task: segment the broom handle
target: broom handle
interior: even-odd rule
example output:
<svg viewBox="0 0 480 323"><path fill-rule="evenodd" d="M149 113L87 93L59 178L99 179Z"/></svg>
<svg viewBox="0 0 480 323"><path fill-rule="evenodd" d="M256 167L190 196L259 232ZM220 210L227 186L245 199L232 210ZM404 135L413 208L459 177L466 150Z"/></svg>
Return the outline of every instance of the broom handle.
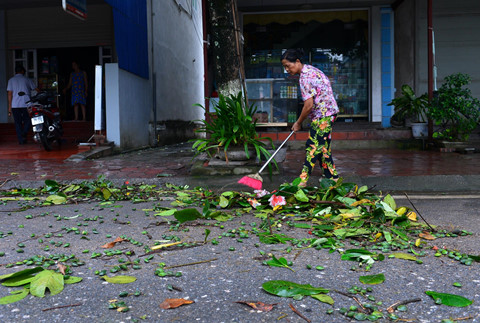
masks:
<svg viewBox="0 0 480 323"><path fill-rule="evenodd" d="M288 136L281 144L277 149L270 157L267 161L261 168L258 172L259 175L271 161L284 145L294 133L294 131L292 131Z"/></svg>

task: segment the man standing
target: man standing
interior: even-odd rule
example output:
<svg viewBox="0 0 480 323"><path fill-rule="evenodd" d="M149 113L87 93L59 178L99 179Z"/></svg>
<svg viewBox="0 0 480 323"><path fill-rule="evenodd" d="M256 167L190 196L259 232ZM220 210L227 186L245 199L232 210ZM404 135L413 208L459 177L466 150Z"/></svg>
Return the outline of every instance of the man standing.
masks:
<svg viewBox="0 0 480 323"><path fill-rule="evenodd" d="M9 80L7 85L8 99L8 112L10 117L13 114L18 141L21 145L27 143L27 134L31 125L31 124L26 102L30 100L30 95L32 90L37 90L32 80L28 79L25 75L25 70L23 66L17 65L15 69L16 75ZM21 91L25 95L20 96Z"/></svg>

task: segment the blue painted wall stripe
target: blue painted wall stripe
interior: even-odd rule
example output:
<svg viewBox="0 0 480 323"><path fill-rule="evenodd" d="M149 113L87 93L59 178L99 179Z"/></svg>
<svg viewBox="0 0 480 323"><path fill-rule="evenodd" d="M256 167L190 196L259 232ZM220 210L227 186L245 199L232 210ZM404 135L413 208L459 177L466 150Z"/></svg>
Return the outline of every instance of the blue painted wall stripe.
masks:
<svg viewBox="0 0 480 323"><path fill-rule="evenodd" d="M113 12L115 39L115 43L119 67L125 70L147 79L149 78L148 53L148 37L146 0L105 0L108 4L112 6Z"/></svg>
<svg viewBox="0 0 480 323"><path fill-rule="evenodd" d="M382 8L381 11L381 77L382 91L381 89L382 97L382 127L391 127L390 119L393 114L393 107L388 105L394 97L394 54L393 47L394 43L393 34L393 11L389 8Z"/></svg>

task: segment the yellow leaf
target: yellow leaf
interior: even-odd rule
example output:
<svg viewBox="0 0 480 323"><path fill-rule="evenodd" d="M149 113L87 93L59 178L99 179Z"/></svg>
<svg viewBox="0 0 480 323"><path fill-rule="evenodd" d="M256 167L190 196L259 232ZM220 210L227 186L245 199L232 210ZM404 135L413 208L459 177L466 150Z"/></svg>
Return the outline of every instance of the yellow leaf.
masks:
<svg viewBox="0 0 480 323"><path fill-rule="evenodd" d="M407 209L406 207L401 207L397 209L396 213L401 216L402 215L406 213Z"/></svg>
<svg viewBox="0 0 480 323"><path fill-rule="evenodd" d="M352 208L353 207L360 205L366 204L369 203L373 203L368 199L364 199L357 201L351 204Z"/></svg>
<svg viewBox="0 0 480 323"><path fill-rule="evenodd" d="M412 221L417 221L417 214L415 212L411 211L407 213L407 218Z"/></svg>
<svg viewBox="0 0 480 323"><path fill-rule="evenodd" d="M408 260L415 261L418 259L413 255L405 253L394 253L392 254L395 258L400 259Z"/></svg>
<svg viewBox="0 0 480 323"><path fill-rule="evenodd" d="M378 240L382 235L382 232L381 234L380 232L376 234L374 240L374 242Z"/></svg>
<svg viewBox="0 0 480 323"><path fill-rule="evenodd" d="M346 219L350 219L355 217L355 214L349 213L342 213L344 214L339 214L343 217L344 221Z"/></svg>
<svg viewBox="0 0 480 323"><path fill-rule="evenodd" d="M415 245L417 247L419 247L421 243L421 239L419 237L417 240L416 238Z"/></svg>
<svg viewBox="0 0 480 323"><path fill-rule="evenodd" d="M179 241L179 242L163 244L154 246L149 249L154 250L155 250L168 247L171 246L177 245L183 243L183 241Z"/></svg>

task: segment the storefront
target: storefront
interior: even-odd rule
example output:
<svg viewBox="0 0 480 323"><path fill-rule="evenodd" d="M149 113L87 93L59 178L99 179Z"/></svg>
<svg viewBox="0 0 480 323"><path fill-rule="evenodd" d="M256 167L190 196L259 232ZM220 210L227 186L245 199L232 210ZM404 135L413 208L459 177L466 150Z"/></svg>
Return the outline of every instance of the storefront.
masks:
<svg viewBox="0 0 480 323"><path fill-rule="evenodd" d="M72 62L76 61L82 70L86 71L89 82L89 92L87 98L87 120L93 120L93 106L94 73L96 64L108 63L114 61L113 42L113 27L112 10L110 6L104 3L100 3L88 6L88 20L82 21L64 12L59 4L55 2L55 6L25 8L21 7L5 10L6 62L6 71L7 79L14 75L14 69L17 64L23 65L27 71L27 76L34 80L40 90L57 91L62 95L57 99L64 120L73 119L73 112L71 108L69 91L64 96L62 90L67 86L72 68Z"/></svg>
<svg viewBox="0 0 480 323"><path fill-rule="evenodd" d="M289 48L302 48L305 52L304 63L310 64L322 70L330 79L340 110L339 117L346 121L369 120L369 49L368 10L323 11L307 12L256 13L243 15L243 27L245 42L245 67L248 95L251 102L257 105L259 122L282 126L297 119L302 103L298 83L298 76L290 76L284 70L280 62L282 53Z"/></svg>

